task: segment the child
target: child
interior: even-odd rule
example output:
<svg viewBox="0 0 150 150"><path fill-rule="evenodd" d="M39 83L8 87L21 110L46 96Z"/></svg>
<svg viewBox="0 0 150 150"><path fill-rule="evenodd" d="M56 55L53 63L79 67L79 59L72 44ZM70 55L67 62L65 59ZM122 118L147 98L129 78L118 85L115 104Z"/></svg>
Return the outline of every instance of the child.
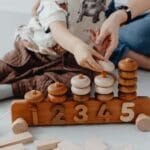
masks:
<svg viewBox="0 0 150 150"><path fill-rule="evenodd" d="M89 0L85 0L81 5L79 1L70 0L72 1L56 0L36 0L33 8L32 15L38 17L40 23L42 27L46 34L51 33L56 41L65 49L70 53L61 54L58 44L52 47L47 47L47 51L55 51L58 56L52 59L51 54L43 55L43 52L36 47L32 42L32 40L24 40L20 35L15 42L15 47L14 51L12 51L5 55L4 59L0 61L0 91L1 99L7 98L13 96L22 96L28 91L32 89L36 89L41 91L46 94L48 85L53 82L58 81L62 82L69 86L70 78L77 73L81 72L87 74L92 78L93 72L91 71L95 71L99 72L103 70L101 66L97 63L96 59L104 60L104 57L97 52L93 47L90 37L90 33L91 29L98 28L100 23L99 21L100 19L98 14L104 9L104 5L103 0L97 5L101 7L101 9L98 9L96 3Z"/></svg>

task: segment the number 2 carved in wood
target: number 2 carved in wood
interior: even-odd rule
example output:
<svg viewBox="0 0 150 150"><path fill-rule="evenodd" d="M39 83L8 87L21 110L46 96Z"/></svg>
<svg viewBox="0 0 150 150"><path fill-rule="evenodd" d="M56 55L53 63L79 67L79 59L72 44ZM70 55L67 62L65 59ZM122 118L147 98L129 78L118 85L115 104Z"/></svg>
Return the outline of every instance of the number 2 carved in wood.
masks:
<svg viewBox="0 0 150 150"><path fill-rule="evenodd" d="M53 118L52 121L53 124L62 124L66 123L65 118L65 113L64 115L65 110L64 106L60 105L55 105L52 109L51 111L52 113Z"/></svg>

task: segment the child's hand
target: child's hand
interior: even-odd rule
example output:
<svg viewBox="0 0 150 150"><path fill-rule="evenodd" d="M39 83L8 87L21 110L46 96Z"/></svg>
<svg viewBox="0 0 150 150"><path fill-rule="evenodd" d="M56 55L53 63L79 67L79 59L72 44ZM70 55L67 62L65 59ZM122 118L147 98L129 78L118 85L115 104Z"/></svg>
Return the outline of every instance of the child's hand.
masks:
<svg viewBox="0 0 150 150"><path fill-rule="evenodd" d="M41 1L42 0L35 0L35 2L32 8L32 16L36 16L37 15L37 11L40 5Z"/></svg>
<svg viewBox="0 0 150 150"><path fill-rule="evenodd" d="M99 72L103 71L103 68L97 63L96 59L104 60L104 57L101 55L96 51L84 43L81 44L80 42L80 44L76 46L76 50L73 53L76 60L79 65L83 67L87 68L94 71Z"/></svg>
<svg viewBox="0 0 150 150"><path fill-rule="evenodd" d="M32 17L36 16L37 14L37 10L34 8L32 8Z"/></svg>

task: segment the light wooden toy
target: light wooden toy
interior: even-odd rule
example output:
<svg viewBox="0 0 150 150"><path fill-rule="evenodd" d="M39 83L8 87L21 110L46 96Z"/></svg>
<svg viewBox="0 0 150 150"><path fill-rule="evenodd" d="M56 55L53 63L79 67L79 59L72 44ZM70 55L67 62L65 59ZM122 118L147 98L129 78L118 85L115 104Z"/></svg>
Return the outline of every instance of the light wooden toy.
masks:
<svg viewBox="0 0 150 150"><path fill-rule="evenodd" d="M0 138L0 148L3 148L4 147L13 145L21 143L25 144L29 143L33 141L33 137L29 132L25 132L23 133L17 134L9 138Z"/></svg>
<svg viewBox="0 0 150 150"><path fill-rule="evenodd" d="M12 125L12 129L15 134L23 133L24 132L28 131L28 125L26 121L22 118L19 118L15 120Z"/></svg>
<svg viewBox="0 0 150 150"><path fill-rule="evenodd" d="M72 97L67 97L67 91L66 86L61 83L55 83L49 86L48 90L48 94L46 98L44 98L42 93L38 91L31 91L25 95L25 99L16 100L12 102L11 108L12 122L16 121L19 118L23 118L27 122L29 126L59 125L64 125L87 124L91 124L130 123L134 123L138 115L142 113L150 117L150 97L142 96L137 96L136 90L137 76L137 70L138 68L136 62L128 58L119 62L119 82L118 89L119 87L118 97L114 97L113 92L113 88L114 82L112 77L108 74L104 73L95 77L94 81L95 85L95 97L90 97L89 91L91 90L90 85L90 81L88 77L84 75L78 75L74 77L71 81L72 86L71 87L72 93Z"/></svg>

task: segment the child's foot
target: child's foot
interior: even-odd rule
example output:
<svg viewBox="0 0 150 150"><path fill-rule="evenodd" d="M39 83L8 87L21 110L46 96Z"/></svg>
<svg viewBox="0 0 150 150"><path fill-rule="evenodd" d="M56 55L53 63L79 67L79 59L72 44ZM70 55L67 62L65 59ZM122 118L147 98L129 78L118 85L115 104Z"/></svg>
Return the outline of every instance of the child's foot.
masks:
<svg viewBox="0 0 150 150"><path fill-rule="evenodd" d="M138 129L144 132L149 131L150 131L150 116L148 116L144 114L140 114L137 118L136 121L136 125Z"/></svg>
<svg viewBox="0 0 150 150"><path fill-rule="evenodd" d="M13 93L12 87L11 84L0 84L0 100L3 100L14 96Z"/></svg>

